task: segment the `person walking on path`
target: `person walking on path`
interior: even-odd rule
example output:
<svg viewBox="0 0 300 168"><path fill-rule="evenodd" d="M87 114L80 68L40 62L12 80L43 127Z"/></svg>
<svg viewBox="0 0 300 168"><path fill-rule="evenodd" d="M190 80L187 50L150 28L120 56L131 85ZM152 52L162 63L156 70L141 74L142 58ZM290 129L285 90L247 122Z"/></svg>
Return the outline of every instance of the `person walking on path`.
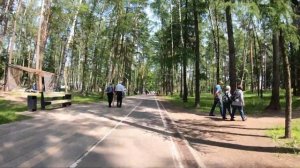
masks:
<svg viewBox="0 0 300 168"><path fill-rule="evenodd" d="M115 90L117 97L117 107L121 107L122 105L123 93L124 95L125 88L122 84L122 82L118 82L120 83L116 85Z"/></svg>
<svg viewBox="0 0 300 168"><path fill-rule="evenodd" d="M223 102L223 117L222 115L223 120L227 119L226 114L227 109L230 116L232 115L231 110L231 103L232 103L231 99L231 95L230 90L231 92L231 87L227 85L225 89L226 89L224 94L222 98Z"/></svg>
<svg viewBox="0 0 300 168"><path fill-rule="evenodd" d="M244 109L243 107L245 106L244 95L242 90L242 86L239 85L235 91L232 96L232 110L231 121L234 121L234 117L236 110L239 110L240 114L241 117L243 121L247 121L245 120L247 119L244 113Z"/></svg>
<svg viewBox="0 0 300 168"><path fill-rule="evenodd" d="M222 94L222 90L221 86L223 83L221 82L217 82L219 83L215 86L214 95L214 101L213 105L209 114L209 116L215 116L214 113L215 107L218 105L220 109L221 116L224 116L222 115L223 113L223 109Z"/></svg>
<svg viewBox="0 0 300 168"><path fill-rule="evenodd" d="M110 108L113 100L114 92L114 90L113 85L110 83L108 87L107 86L106 90L108 101L109 106Z"/></svg>

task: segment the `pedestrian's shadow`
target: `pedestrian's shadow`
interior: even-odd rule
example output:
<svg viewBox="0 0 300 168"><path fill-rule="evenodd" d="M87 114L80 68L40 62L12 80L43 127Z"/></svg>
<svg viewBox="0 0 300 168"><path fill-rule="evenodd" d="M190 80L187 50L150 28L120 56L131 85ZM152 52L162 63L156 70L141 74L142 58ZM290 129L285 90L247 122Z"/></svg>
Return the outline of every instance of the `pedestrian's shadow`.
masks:
<svg viewBox="0 0 300 168"><path fill-rule="evenodd" d="M225 142L221 142L204 139L198 139L190 137L186 137L187 140L192 143L197 144L205 145L214 146L225 148L235 149L249 151L261 152L272 153L289 153L293 154L298 153L300 152L300 149L296 148L280 147L271 147L255 146L251 146L236 144L229 143Z"/></svg>
<svg viewBox="0 0 300 168"><path fill-rule="evenodd" d="M206 117L204 118L209 118L210 120L217 121L230 121L228 120L223 120L222 118L216 117Z"/></svg>

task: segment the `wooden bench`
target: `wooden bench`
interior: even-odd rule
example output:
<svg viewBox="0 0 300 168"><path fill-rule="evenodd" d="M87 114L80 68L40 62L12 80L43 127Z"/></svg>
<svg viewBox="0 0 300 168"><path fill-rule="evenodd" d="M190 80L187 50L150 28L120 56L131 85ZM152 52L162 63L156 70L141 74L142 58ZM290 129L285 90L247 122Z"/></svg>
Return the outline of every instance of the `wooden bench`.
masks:
<svg viewBox="0 0 300 168"><path fill-rule="evenodd" d="M45 110L46 106L48 105L61 104L63 108L64 107L72 105L71 104L71 98L72 98L71 94L62 92L40 92L41 94L41 109L44 110Z"/></svg>

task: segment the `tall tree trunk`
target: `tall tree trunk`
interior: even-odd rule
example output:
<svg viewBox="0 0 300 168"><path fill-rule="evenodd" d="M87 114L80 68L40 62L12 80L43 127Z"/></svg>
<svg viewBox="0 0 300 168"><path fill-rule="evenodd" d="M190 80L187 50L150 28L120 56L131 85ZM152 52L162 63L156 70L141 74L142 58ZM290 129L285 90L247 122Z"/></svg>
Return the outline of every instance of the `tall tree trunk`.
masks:
<svg viewBox="0 0 300 168"><path fill-rule="evenodd" d="M274 30L273 33L273 37L272 41L273 45L273 71L272 92L271 100L269 105L266 109L266 110L270 110L279 111L281 108L279 100L280 100L279 94L280 84L280 79L279 60L279 51L280 53L279 46L279 35L278 31Z"/></svg>
<svg viewBox="0 0 300 168"><path fill-rule="evenodd" d="M48 33L48 22L51 10L50 9L52 0L43 0L42 2L40 18L39 25L37 40L36 51L36 70L42 70L43 64L43 59L44 55L45 47L46 42ZM43 76L39 75L38 84L38 90L43 92L44 88L42 88L42 77Z"/></svg>
<svg viewBox="0 0 300 168"><path fill-rule="evenodd" d="M292 69L292 78L293 94L297 96L300 96L300 45L298 45L298 49L296 45L294 47L292 43L290 49L291 47L292 63L294 63L290 65L292 65L291 71ZM291 3L294 13L298 16L300 15L300 2L296 0L291 0L292 4ZM300 34L300 19L299 17L293 17L293 24L296 28L297 26L298 34L299 36ZM298 42L299 44L299 39Z"/></svg>
<svg viewBox="0 0 300 168"><path fill-rule="evenodd" d="M196 38L195 47L195 107L199 108L200 106L200 65L199 67L200 62L200 58L199 43L200 43L199 36L198 17L198 14L197 9L196 0L193 0L193 4L194 22L194 29Z"/></svg>
<svg viewBox="0 0 300 168"><path fill-rule="evenodd" d="M294 43L289 43L290 47L290 51L291 61L292 62L291 67L291 86L293 91L293 95L297 95L297 87L296 89L297 83L297 77L296 79L297 73L296 69L297 59L296 51L293 44Z"/></svg>
<svg viewBox="0 0 300 168"><path fill-rule="evenodd" d="M245 75L245 71L247 58L247 49L248 43L246 42L247 36L245 33L244 37L244 41L243 56L243 61L242 68L241 83L240 82L241 86L244 86Z"/></svg>
<svg viewBox="0 0 300 168"><path fill-rule="evenodd" d="M81 6L82 2L82 0L80 0L78 6L78 7L75 14L73 19L72 22L71 28L67 30L71 30L69 31L71 32L67 31L67 41L65 47L63 47L62 58L62 59L59 70L57 83L57 87L60 87L61 83L62 78L63 80L63 74L65 70L66 72L65 65L67 58L67 53L70 47L71 42L72 42L75 30L75 29L77 18L79 11L79 7ZM65 83L65 87L66 89L68 88L67 83Z"/></svg>
<svg viewBox="0 0 300 168"><path fill-rule="evenodd" d="M233 93L236 89L236 68L235 51L234 39L233 30L232 22L231 11L231 7L228 5L226 8L226 20L227 26L228 38L229 56L229 77L231 89L231 90ZM230 0L226 0L226 2L230 2Z"/></svg>
<svg viewBox="0 0 300 168"><path fill-rule="evenodd" d="M300 45L298 50L297 54L298 52L297 56L297 60L296 64L297 66L295 70L296 72L295 76L296 80L296 88L295 86L296 91L296 95L299 96L300 96Z"/></svg>
<svg viewBox="0 0 300 168"><path fill-rule="evenodd" d="M215 53L216 61L216 81L219 82L220 80L220 58L219 37L219 28L218 17L216 4L214 4L215 24L213 21L212 17L212 13L211 13L209 8L208 10L209 14L209 18L212 29L213 41Z"/></svg>
<svg viewBox="0 0 300 168"><path fill-rule="evenodd" d="M179 15L180 31L180 39L181 55L180 60L181 64L180 69L180 97L183 98L183 58L184 52L181 51L183 51L182 47L184 46L183 29L182 19L181 4L181 0L177 0L178 11Z"/></svg>
<svg viewBox="0 0 300 168"><path fill-rule="evenodd" d="M87 89L86 86L87 88L87 83L86 79L87 75L87 69L88 53L88 43L89 39L87 34L86 37L84 45L85 46L84 49L84 58L83 62L82 75L82 87L81 94L85 94Z"/></svg>
<svg viewBox="0 0 300 168"><path fill-rule="evenodd" d="M8 26L8 18L9 14L8 12L12 10L12 8L14 0L6 0L5 2L5 0L1 3L3 3L4 13L5 14L0 14L0 24L3 26L2 31L1 33L0 31L0 46L2 46L3 41L6 34L6 33Z"/></svg>
<svg viewBox="0 0 300 168"><path fill-rule="evenodd" d="M188 31L187 33L188 29L188 20L187 22L188 17L188 13L186 10L185 17L185 27L184 44L184 55L182 55L183 63L183 102L187 102L188 100L188 94L187 77L187 56L186 58L187 54L187 45ZM188 0L186 0L186 9L188 9Z"/></svg>
<svg viewBox="0 0 300 168"><path fill-rule="evenodd" d="M19 18L18 16L19 14L22 2L22 0L20 0L18 3L17 9L16 11L15 18L13 26L13 29L9 44L8 49L9 58L8 59L8 64L11 64L12 62L14 52L13 52L14 50L16 37L17 25L17 21ZM11 80L10 78L11 76L10 74L11 72L9 67L5 67L7 68L7 72L5 86L6 91L10 90L10 84L9 84Z"/></svg>
<svg viewBox="0 0 300 168"><path fill-rule="evenodd" d="M251 92L254 93L254 83L253 78L254 72L253 57L253 43L251 39L250 44L250 65L251 69L250 73L251 77L250 75L251 83Z"/></svg>
<svg viewBox="0 0 300 168"><path fill-rule="evenodd" d="M171 19L171 33L170 31L171 39L171 59L170 74L169 72L170 78L170 85L169 83L170 94L173 95L173 89L174 77L173 73L174 75L174 70L173 66L174 67L173 63L174 55L174 44L173 29L173 10L172 3L170 3Z"/></svg>
<svg viewBox="0 0 300 168"><path fill-rule="evenodd" d="M280 46L280 50L283 61L284 71L285 90L286 90L285 98L286 102L285 113L285 138L291 138L291 134L292 110L292 102L291 83L291 76L289 60L287 53L286 55L285 46L285 42L284 35L282 30L280 30L279 42Z"/></svg>

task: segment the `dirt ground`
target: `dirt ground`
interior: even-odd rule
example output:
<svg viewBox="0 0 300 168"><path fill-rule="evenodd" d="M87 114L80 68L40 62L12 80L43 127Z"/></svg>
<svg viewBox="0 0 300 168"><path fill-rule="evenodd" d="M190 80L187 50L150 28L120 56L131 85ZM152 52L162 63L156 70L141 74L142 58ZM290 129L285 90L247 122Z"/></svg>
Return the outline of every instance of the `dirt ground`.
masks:
<svg viewBox="0 0 300 168"><path fill-rule="evenodd" d="M175 107L164 101L164 105L170 116L175 122L179 130L190 143L193 148L195 149L202 160L207 167L244 167L251 167L255 168L260 167L300 167L300 154L294 154L294 151L289 148L279 148L279 145L273 142L272 138L266 136L266 131L271 128L284 123L284 115L280 114L276 115L270 114L259 116L248 116L247 121L243 122L240 116L236 115L236 121L222 120L219 114L214 117L210 117L204 114L200 115L192 114L192 111L189 111ZM295 117L299 117L300 112L298 111L293 113Z"/></svg>

